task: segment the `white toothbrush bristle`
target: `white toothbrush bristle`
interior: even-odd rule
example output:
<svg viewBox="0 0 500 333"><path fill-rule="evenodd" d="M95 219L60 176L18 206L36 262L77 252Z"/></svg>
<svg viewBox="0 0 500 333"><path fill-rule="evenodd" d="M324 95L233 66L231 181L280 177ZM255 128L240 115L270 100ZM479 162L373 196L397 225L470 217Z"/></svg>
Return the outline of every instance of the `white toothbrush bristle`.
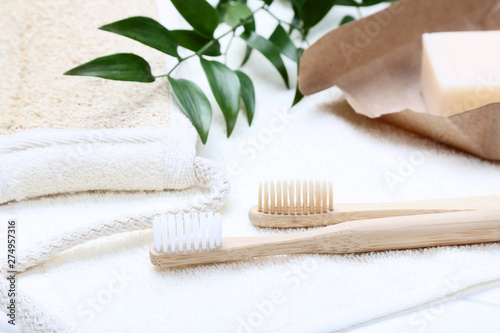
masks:
<svg viewBox="0 0 500 333"><path fill-rule="evenodd" d="M181 214L177 214L179 215L176 215L176 223L177 239L178 251L182 253L183 252L184 238L184 222Z"/></svg>
<svg viewBox="0 0 500 333"><path fill-rule="evenodd" d="M220 247L221 246L222 238L222 215L218 213L215 213L216 232L215 235L216 243L216 247Z"/></svg>
<svg viewBox="0 0 500 333"><path fill-rule="evenodd" d="M154 247L157 252L170 253L187 253L200 250L200 243L202 250L215 249L221 246L222 242L222 214L210 212L208 213L203 212L190 214L186 213L174 214L165 214L157 216L153 219L153 227Z"/></svg>
<svg viewBox="0 0 500 333"><path fill-rule="evenodd" d="M169 241L168 240L167 219L165 215L161 215L160 218L160 229L159 231L161 235L161 244L167 243ZM163 247L163 252L166 253L168 252L168 247L164 246Z"/></svg>
<svg viewBox="0 0 500 333"><path fill-rule="evenodd" d="M193 246L195 251L199 251L200 233L199 223L200 225L199 218L199 214L197 213L193 213L195 214L192 214L193 237Z"/></svg>
<svg viewBox="0 0 500 333"><path fill-rule="evenodd" d="M206 250L207 236L207 225L208 221L207 216L205 213L201 213L200 216L200 237L202 250Z"/></svg>
<svg viewBox="0 0 500 333"><path fill-rule="evenodd" d="M184 226L185 233L186 251L191 251L192 241L192 219L188 217L190 216L187 214L183 214Z"/></svg>
<svg viewBox="0 0 500 333"><path fill-rule="evenodd" d="M175 251L176 239L176 235L175 228L176 230L175 219L175 215L173 214L167 214L167 222L170 245L170 248L172 253L177 252ZM163 246L166 247L165 242L164 240Z"/></svg>
<svg viewBox="0 0 500 333"><path fill-rule="evenodd" d="M208 218L208 238L210 250L215 248L215 220L214 218L210 218L209 220Z"/></svg>
<svg viewBox="0 0 500 333"><path fill-rule="evenodd" d="M162 237L160 230L160 218L159 216L155 216L153 219L153 228L154 240L155 248L157 252L161 251L161 235Z"/></svg>

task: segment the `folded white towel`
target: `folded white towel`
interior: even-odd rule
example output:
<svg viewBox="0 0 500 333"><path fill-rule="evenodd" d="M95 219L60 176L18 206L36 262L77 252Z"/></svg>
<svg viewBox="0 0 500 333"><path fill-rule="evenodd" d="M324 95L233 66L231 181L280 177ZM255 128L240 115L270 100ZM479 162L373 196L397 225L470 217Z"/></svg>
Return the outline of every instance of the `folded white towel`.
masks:
<svg viewBox="0 0 500 333"><path fill-rule="evenodd" d="M178 117L167 126L149 128L86 130L40 130L28 131L0 137L0 203L51 194L92 190L147 190L186 189L195 183L194 167L196 132L184 117Z"/></svg>

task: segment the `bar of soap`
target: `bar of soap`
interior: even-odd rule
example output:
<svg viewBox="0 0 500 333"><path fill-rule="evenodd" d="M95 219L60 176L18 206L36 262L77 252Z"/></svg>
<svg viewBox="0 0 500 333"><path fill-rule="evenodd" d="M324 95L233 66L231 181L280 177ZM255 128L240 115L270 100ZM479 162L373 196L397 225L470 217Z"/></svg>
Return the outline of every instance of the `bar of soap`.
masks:
<svg viewBox="0 0 500 333"><path fill-rule="evenodd" d="M426 33L422 36L423 47L421 80L423 96L428 113L448 117L493 103L500 102L500 31L463 31L459 32L448 32Z"/></svg>

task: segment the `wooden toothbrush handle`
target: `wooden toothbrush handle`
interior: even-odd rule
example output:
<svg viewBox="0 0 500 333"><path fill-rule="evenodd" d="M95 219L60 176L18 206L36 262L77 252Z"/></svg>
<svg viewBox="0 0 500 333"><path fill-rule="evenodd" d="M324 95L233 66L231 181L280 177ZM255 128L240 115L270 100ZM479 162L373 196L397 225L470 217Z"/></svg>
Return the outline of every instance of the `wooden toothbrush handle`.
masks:
<svg viewBox="0 0 500 333"><path fill-rule="evenodd" d="M404 216L476 210L485 209L500 209L500 196L484 196L480 197L474 197L443 199L408 202L355 204L344 203L334 204L334 210L323 213L318 213L306 215L289 215L267 214L257 211L257 207L252 207L249 212L249 220L256 226L261 227L284 228L294 228L320 226L331 225L348 221L382 218L396 216Z"/></svg>
<svg viewBox="0 0 500 333"><path fill-rule="evenodd" d="M500 210L476 210L471 211L431 214L383 218L348 222L301 233L281 236L281 242L290 246L291 251L284 251L288 253L350 253L419 248L450 245L469 244L500 241Z"/></svg>
<svg viewBox="0 0 500 333"><path fill-rule="evenodd" d="M500 196L496 195L497 196L487 196L465 197L441 199L428 200L405 202L377 203L361 204L357 203L353 204L337 204L337 208L341 211L366 210L382 210L386 211L393 210L412 210L419 211L421 210L434 211L438 210L443 211L461 211L468 210L491 209L500 209Z"/></svg>

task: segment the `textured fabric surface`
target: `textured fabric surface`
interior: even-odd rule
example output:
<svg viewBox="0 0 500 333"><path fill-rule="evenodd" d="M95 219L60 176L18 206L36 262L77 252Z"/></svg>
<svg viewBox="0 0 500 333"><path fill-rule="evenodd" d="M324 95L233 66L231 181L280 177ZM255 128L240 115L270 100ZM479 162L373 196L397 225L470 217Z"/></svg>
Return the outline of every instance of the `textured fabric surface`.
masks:
<svg viewBox="0 0 500 333"><path fill-rule="evenodd" d="M161 79L151 84L110 81L94 78L62 76L67 70L98 57L115 53L128 52L138 54L151 63L154 75L165 73L164 56L160 52L125 37L99 30L98 27L127 17L140 15L157 17L155 0L135 1L131 0L81 1L57 0L0 0L0 66L0 100L1 104L0 135L31 129L66 128L88 129L167 125L169 120L168 111L170 96L166 80Z"/></svg>
<svg viewBox="0 0 500 333"><path fill-rule="evenodd" d="M220 212L230 188L226 172L209 160L197 157L194 162L195 176L199 185L209 188L208 194L195 200L176 207L167 208L163 204L155 210L136 212L131 215L124 215L109 219L102 219L96 223L86 225L58 235L43 241L36 248L32 247L21 255L15 258L15 268L9 263L0 268L0 304L3 309L11 306L12 288L13 284L12 279L16 279L20 274L30 268L40 266L64 251L102 237L151 228L153 218L161 214L169 214L211 212ZM62 319L58 315L54 316L51 311L28 295L15 289L17 293L14 297L16 311L14 320L17 320L17 325L27 331L40 333L53 332L61 333L74 331L75 327ZM13 278L12 272L5 274L14 269L18 272ZM0 328L5 331L4 322L1 321ZM15 330L13 326L9 326L8 331Z"/></svg>
<svg viewBox="0 0 500 333"><path fill-rule="evenodd" d="M61 130L27 131L0 137L0 163L0 203L44 195L69 192L76 192L92 190L149 190L182 189L195 185L194 166L196 133L185 118L180 118L170 126L158 127L143 127L124 129L82 130Z"/></svg>

